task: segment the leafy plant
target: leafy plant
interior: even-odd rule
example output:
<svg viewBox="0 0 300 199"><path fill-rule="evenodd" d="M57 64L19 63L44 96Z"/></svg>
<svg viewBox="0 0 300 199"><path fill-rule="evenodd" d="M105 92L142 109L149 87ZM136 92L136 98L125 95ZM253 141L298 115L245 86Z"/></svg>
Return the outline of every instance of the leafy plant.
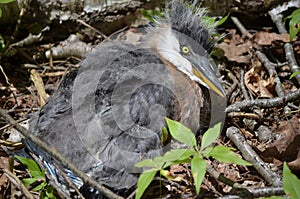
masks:
<svg viewBox="0 0 300 199"><path fill-rule="evenodd" d="M300 188L299 190L300 185L300 181L297 177L297 176L293 174L287 165L285 161L284 163L283 172L283 186L285 193L290 197L288 198L295 199L300 198Z"/></svg>
<svg viewBox="0 0 300 199"><path fill-rule="evenodd" d="M210 24L215 24L216 28L217 27L223 24L228 18L230 14L229 12L228 14L217 21L216 20L214 17L205 16L204 19Z"/></svg>
<svg viewBox="0 0 300 199"><path fill-rule="evenodd" d="M10 3L16 0L0 0L0 4L5 4ZM2 16L2 10L0 7L0 19Z"/></svg>
<svg viewBox="0 0 300 199"><path fill-rule="evenodd" d="M151 10L141 9L140 11L143 16L148 20L151 22L155 22L155 18L160 17L164 17L164 12L162 12L158 10Z"/></svg>
<svg viewBox="0 0 300 199"><path fill-rule="evenodd" d="M290 19L289 24L289 30L290 40L292 41L295 36L299 33L300 29L300 9L295 10L290 16L289 16L285 18L285 20Z"/></svg>
<svg viewBox="0 0 300 199"><path fill-rule="evenodd" d="M297 71L292 74L291 75L289 79L291 79L300 74L300 71Z"/></svg>
<svg viewBox="0 0 300 199"><path fill-rule="evenodd" d="M220 133L221 123L216 124L213 128L209 129L203 136L201 143L200 148L198 147L196 138L192 131L185 126L177 122L170 119L166 118L167 126L168 124L169 131L173 138L185 144L192 149L174 149L165 153L163 156L158 156L153 159L146 159L140 162L136 163L135 167L146 167L150 168L143 173L142 173L138 181L138 185L135 198L140 199L146 189L150 184L157 172L159 172L161 176L163 176L168 179L172 180L173 178L166 169L170 166L175 164L184 163L190 163L196 191L198 195L200 192L200 187L205 176L206 172L206 163L205 158L212 157L221 162L228 162L243 165L251 165L251 164L240 158L233 152L233 148L228 147L224 146L218 146L212 147L211 144L215 142L218 137Z"/></svg>
<svg viewBox="0 0 300 199"><path fill-rule="evenodd" d="M19 156L15 156L21 163L27 167L31 176L31 178L26 178L22 179L23 182L25 186L31 185L32 184L38 180L40 180L43 182L41 183L32 189L34 191L39 191L40 193L40 198L45 199L56 199L53 188L49 185L48 184L46 181L45 171L42 171L39 167L36 162L31 159L26 158Z"/></svg>
<svg viewBox="0 0 300 199"><path fill-rule="evenodd" d="M157 18L161 18L165 17L165 13L161 11L157 10L149 10L141 9L140 11L143 16L151 22L155 22L156 17ZM228 14L217 21L216 20L214 17L204 16L203 18L206 23L211 24L215 24L216 28L217 27L221 25L228 19L229 15L229 12ZM194 9L192 8L193 10L197 10L197 8L195 6Z"/></svg>

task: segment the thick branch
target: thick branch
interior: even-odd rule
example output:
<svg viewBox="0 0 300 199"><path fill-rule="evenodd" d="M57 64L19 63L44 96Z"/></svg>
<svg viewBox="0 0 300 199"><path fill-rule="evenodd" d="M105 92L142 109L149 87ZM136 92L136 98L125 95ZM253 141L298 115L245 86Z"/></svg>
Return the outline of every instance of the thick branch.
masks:
<svg viewBox="0 0 300 199"><path fill-rule="evenodd" d="M266 108L277 107L285 106L288 102L291 102L300 99L300 89L297 90L286 95L282 97L280 97L269 99L263 99L249 100L245 100L241 102L236 103L231 105L226 108L225 112L229 113L230 112L236 112L244 110L248 110L253 108L255 106L262 108Z"/></svg>

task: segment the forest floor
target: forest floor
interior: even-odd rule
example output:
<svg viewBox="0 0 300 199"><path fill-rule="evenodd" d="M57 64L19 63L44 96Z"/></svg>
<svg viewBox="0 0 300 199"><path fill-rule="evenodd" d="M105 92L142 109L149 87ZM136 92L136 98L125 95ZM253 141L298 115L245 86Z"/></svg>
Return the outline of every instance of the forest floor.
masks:
<svg viewBox="0 0 300 199"><path fill-rule="evenodd" d="M262 27L252 27L248 30L243 30L235 18L228 18L234 26L223 25L218 29L221 34L225 35L217 44L213 57L217 63L221 82L226 91L227 107L226 119L222 133L216 144L237 148L235 143L228 137L228 128L235 127L240 134L244 136L246 142L253 150L256 157L261 159L272 174L281 178L282 174L283 164L285 160L294 173L300 176L300 99L299 95L300 83L296 77L290 78L292 74L290 64L286 49L288 43L292 48L296 62L300 62L300 43L297 36L290 42L289 34L279 34L275 25L266 24ZM26 123L31 113L38 111L45 103L48 97L52 95L66 72L73 68L78 68L81 58L74 56L51 59L46 58L45 54L49 47L56 48L63 47L63 43L56 42L51 44L40 43L21 49L13 56L7 59L7 63L1 63L2 67L0 73L0 106L19 123ZM25 195L17 180L25 178L30 176L27 169L17 161L10 158L6 150L14 148L21 148L21 144L11 143L21 140L10 125L3 120L0 120L1 143L0 156L0 198L21 198ZM145 197L160 198L196 198L189 164L182 164L170 167L170 172L177 177L177 181L170 181L157 177L152 186L147 192ZM276 195L276 189L272 182L253 166L248 167L227 163L221 163L212 159L207 159L213 169L226 178L243 186L258 190L263 194L263 188L267 187L274 192L270 195ZM242 197L237 189L233 189L232 184L214 178L207 173L201 187L201 193L199 198L228 196L233 195ZM141 33L134 28L126 28L116 39L124 38L128 41L135 42L139 39ZM98 37L95 36L86 44L87 48L101 42ZM35 198L39 198L40 193L27 187ZM81 45L86 41L77 38L75 43ZM3 171L13 169L12 176ZM242 157L243 153L239 149L235 152ZM64 198L59 193L57 197ZM11 67L3 67L7 64ZM157 194L157 187L160 191Z"/></svg>

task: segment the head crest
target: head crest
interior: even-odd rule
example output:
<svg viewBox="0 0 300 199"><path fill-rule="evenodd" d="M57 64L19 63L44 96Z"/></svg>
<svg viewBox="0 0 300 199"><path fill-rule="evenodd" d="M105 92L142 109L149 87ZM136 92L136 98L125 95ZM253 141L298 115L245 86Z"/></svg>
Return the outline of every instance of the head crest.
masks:
<svg viewBox="0 0 300 199"><path fill-rule="evenodd" d="M162 22L164 21L171 24L172 29L173 29L188 36L199 43L203 48L209 51L213 46L215 42L212 39L212 34L214 33L215 25L210 22L205 18L207 11L203 8L196 8L195 3L189 4L183 0L172 0L171 2L167 3L165 15L167 16Z"/></svg>

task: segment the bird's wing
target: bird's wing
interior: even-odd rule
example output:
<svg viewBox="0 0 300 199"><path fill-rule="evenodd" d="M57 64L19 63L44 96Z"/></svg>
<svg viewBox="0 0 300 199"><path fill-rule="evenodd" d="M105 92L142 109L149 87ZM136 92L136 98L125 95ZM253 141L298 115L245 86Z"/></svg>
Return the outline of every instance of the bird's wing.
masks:
<svg viewBox="0 0 300 199"><path fill-rule="evenodd" d="M133 167L135 163L146 158L152 158L162 153L162 147L160 139L160 131L164 124L164 117L169 117L184 122L193 129L198 129L201 103L199 99L200 91L190 80L173 68L168 66L153 52L147 49L132 45L113 42L101 45L93 50L82 63L78 72L73 72L64 79L56 93L50 98L37 117L32 120L31 129L38 136L56 148L66 157L81 169L99 182L116 189L132 188L137 183L137 174L143 170Z"/></svg>

